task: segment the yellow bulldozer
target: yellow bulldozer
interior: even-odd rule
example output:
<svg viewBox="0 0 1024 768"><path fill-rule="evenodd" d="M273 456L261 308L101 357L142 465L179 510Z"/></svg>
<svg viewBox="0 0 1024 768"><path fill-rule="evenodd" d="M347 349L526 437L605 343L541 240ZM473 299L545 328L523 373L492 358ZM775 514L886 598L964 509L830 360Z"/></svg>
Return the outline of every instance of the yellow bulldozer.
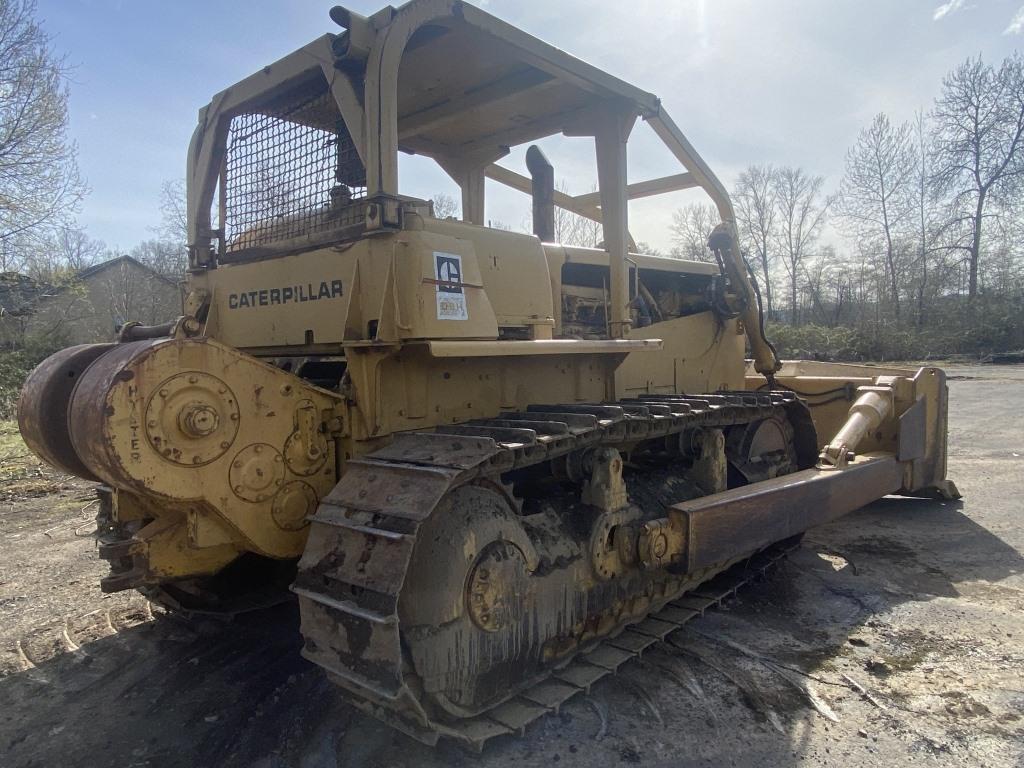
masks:
<svg viewBox="0 0 1024 768"><path fill-rule="evenodd" d="M413 0L366 17L337 6L329 14L340 27L217 94L200 112L187 157L188 277L182 315L161 326L124 325L116 343L71 347L44 361L27 379L19 405L20 429L33 451L57 468L99 484L98 554L111 564L103 591L136 589L173 611L232 614L292 598L299 602L305 656L324 669L358 707L429 744L444 736L476 747L497 735L516 732L635 656L781 556L807 530L885 495L957 494L945 476L947 390L943 371L780 361L766 337L756 283L741 254L729 194L656 98L460 0ZM704 191L720 214L705 263L637 253L628 220L629 200L690 188ZM589 142L598 191L573 196L555 189L552 165L535 145L519 171L499 163L515 148L558 134ZM461 189L461 217L437 218L431 202L400 193L399 153L431 158ZM627 182L627 145L637 121L644 121L680 165L659 178ZM486 179L532 198L533 234L485 227ZM555 242L555 207L595 223L599 241L582 248Z"/></svg>

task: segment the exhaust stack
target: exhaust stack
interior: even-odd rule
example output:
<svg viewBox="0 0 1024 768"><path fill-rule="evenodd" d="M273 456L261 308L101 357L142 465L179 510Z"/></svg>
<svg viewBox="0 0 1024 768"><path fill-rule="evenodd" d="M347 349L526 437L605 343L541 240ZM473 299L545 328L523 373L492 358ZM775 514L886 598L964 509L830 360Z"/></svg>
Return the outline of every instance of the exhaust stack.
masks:
<svg viewBox="0 0 1024 768"><path fill-rule="evenodd" d="M555 238L554 215L554 176L553 167L541 149L534 144L526 151L526 163L532 178L532 210L533 232L543 242L554 242Z"/></svg>

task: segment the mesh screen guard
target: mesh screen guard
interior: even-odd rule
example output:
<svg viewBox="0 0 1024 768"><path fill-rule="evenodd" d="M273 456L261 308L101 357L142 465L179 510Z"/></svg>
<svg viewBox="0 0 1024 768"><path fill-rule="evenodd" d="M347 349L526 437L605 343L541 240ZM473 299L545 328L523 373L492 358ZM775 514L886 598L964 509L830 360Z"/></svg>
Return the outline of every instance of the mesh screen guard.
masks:
<svg viewBox="0 0 1024 768"><path fill-rule="evenodd" d="M324 91L271 109L234 116L229 126L223 183L223 221L225 252L231 253L325 232L361 221L362 206L349 204L366 196L365 171L355 146L330 92Z"/></svg>

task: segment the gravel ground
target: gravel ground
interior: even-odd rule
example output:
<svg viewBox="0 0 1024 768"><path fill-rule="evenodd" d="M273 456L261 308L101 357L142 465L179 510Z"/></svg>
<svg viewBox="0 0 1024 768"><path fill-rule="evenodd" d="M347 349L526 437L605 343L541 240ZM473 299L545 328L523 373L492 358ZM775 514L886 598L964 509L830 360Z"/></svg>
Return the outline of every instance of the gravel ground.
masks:
<svg viewBox="0 0 1024 768"><path fill-rule="evenodd" d="M1024 533L1020 520L1024 482L1024 367L951 367L950 474L965 495L962 503L888 498L808 534L800 551L769 579L743 591L737 599L673 636L674 645L654 652L528 729L526 736L495 742L480 757L446 744L432 751L353 711L321 676L298 656L297 616L287 607L230 624L188 623L157 615L137 595L102 596L96 584L105 570L92 544L89 486L60 478L24 459L5 431L0 499L0 766L302 766L579 766L629 764L686 766L909 765L1021 766L1024 762Z"/></svg>

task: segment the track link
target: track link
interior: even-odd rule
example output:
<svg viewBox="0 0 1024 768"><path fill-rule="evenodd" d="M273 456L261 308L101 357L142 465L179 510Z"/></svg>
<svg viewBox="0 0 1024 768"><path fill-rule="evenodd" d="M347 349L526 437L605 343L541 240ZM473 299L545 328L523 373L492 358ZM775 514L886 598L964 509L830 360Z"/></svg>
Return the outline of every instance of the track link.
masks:
<svg viewBox="0 0 1024 768"><path fill-rule="evenodd" d="M664 583L650 603L656 612L641 621L626 621L535 678L508 699L482 712L463 718L440 717L424 704L415 676L409 677L397 607L420 527L449 490L471 482L491 481L498 488L503 473L535 465L582 448L636 444L703 427L729 427L783 414L793 424L810 423L805 406L790 393L728 392L697 396L651 396L609 404L539 405L491 419L397 435L389 446L348 464L342 480L322 502L312 521L309 538L294 587L302 612L303 655L323 668L334 681L350 692L355 705L425 743L434 744L442 735L479 749L491 738L521 730L640 653L771 565L783 552L769 549L749 560L738 572L721 573L751 555L746 553L706 571ZM814 431L797 444L797 453L815 452Z"/></svg>

